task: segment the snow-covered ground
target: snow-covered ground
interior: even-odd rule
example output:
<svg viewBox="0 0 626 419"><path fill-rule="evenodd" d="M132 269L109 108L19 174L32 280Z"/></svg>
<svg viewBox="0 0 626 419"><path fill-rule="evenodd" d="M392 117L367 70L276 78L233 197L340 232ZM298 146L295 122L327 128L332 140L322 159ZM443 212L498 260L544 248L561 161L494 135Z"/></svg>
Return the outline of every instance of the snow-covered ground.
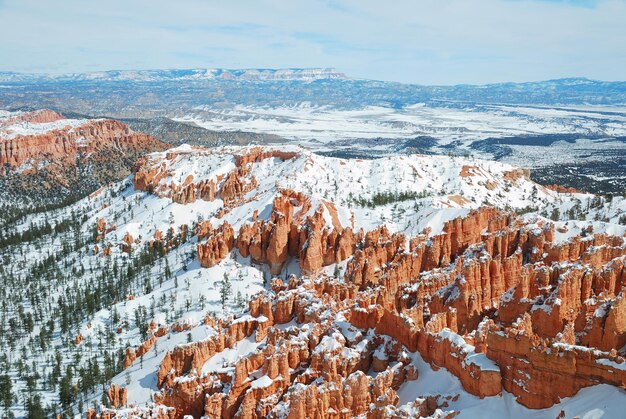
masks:
<svg viewBox="0 0 626 419"><path fill-rule="evenodd" d="M417 398L432 395L441 395L441 401L445 400L450 406L435 413L445 417L445 412L459 412L459 418L526 418L530 419L557 418L561 411L565 411L565 418L572 418L577 417L584 419L618 418L623 416L623 410L626 403L626 390L607 385L598 385L582 389L575 396L563 399L559 404L547 409L528 409L515 401L515 397L506 391L500 396L488 397L481 399L464 391L459 379L444 369L433 370L422 358L418 353L414 353L413 358L413 364L417 367L419 378L414 381L410 381L402 385L398 391L400 399L399 405L409 404Z"/></svg>
<svg viewBox="0 0 626 419"><path fill-rule="evenodd" d="M257 186L245 195L244 203L218 218L216 213L223 208L223 200L199 201L185 205L135 189L129 179L62 209L29 216L10 228L11 232L25 232L34 224L50 223L53 228L63 220L83 220L76 231L53 234L0 249L8 270L0 271L5 279L15 281L5 288L6 315L17 322L13 349L3 339L0 348L8 357L7 369L16 395L26 390L26 380L17 367L21 358L43 377L36 381L36 391L42 395L44 404L58 403L59 390L45 381L55 367L55 351L59 353L63 374L69 365L78 370L94 359L101 363L106 356L122 353L128 345L137 347L143 339L140 326L153 320L157 326L169 326L175 323L190 325L189 331L167 333L143 358L113 378L113 382L129 386L129 401L146 404L156 390L155 375L164 353L179 344L208 337L213 331L201 322L208 311L223 316L243 312L246 299L267 286L268 268L256 265L236 252L212 268L201 268L196 257L197 237L192 237L145 267L133 278L125 294L91 313L81 313L65 332L60 332L59 301L70 304L101 286L104 293L116 291L118 284L107 284L108 273L128 270L157 229L165 233L171 226L177 233L181 227L208 218L214 227L227 220L238 232L239 226L252 221L253 211L258 210L260 220L269 218L273 201L281 189L293 189L311 197L311 213L326 201L334 202L341 225L366 230L385 223L391 231L403 231L413 236L429 226L432 235L441 232L444 222L485 204L520 210L530 207L536 211L527 217L547 216L557 209L563 219L575 205L586 212L577 222L566 221L570 234L592 224L595 230L623 234L626 227L615 225L626 210L626 200L616 197L611 202L595 201L591 194L559 194L535 184L523 176L514 175L515 168L506 164L469 158L438 156L397 156L374 160L346 160L320 156L300 147L282 147L280 151L293 151L299 155L291 159L268 158L252 164L248 175L256 178ZM251 148L234 147L209 150L182 146L167 153L154 153L151 157L153 164L166 168L170 173L161 184L182 183L192 174L194 182L217 178L235 168L233 153L247 153ZM485 404L464 393L456 404L466 414L502 410L523 418L528 413L506 394ZM595 414L589 400L601 403L611 394L616 401L620 390L601 391L592 387L568 401L572 413ZM430 382L427 368L416 358L421 374L418 381L401 389L402 401L423 394ZM206 369L226 367L233 358L253 350L251 342L243 342L232 352L225 353ZM60 273L43 284L34 273L50 254ZM42 348L35 343L48 318L53 320L54 328L50 344ZM94 226L103 218L111 229L98 244L99 252L95 255ZM392 195L406 193L410 198L377 205L368 205L375 197L387 193ZM103 387L98 387L80 396L84 406L100 403ZM220 285L225 276L232 282L232 295L223 308L220 298ZM443 371L432 381L452 392L458 384ZM37 314L33 331L22 332L23 316L21 308L27 313ZM127 232L137 241L130 256L119 248ZM26 415L22 402L15 403L12 410L19 417ZM290 261L285 270L297 274L297 261ZM102 251L107 244L111 243L111 257L102 257ZM325 206L325 219L329 227L334 222ZM78 346L72 342L79 334L84 339ZM613 403L603 408L610 415ZM5 322L3 332L8 333L9 323Z"/></svg>
<svg viewBox="0 0 626 419"><path fill-rule="evenodd" d="M90 121L87 119L61 119L51 122L33 122L16 119L15 121L11 119L24 115L26 113L21 111L13 112L0 110L0 141L12 139L18 136L35 135L43 134L53 130L58 130L66 128L76 128Z"/></svg>
<svg viewBox="0 0 626 419"><path fill-rule="evenodd" d="M626 136L626 108L587 107L565 108L549 108L502 105L479 105L464 107L435 107L430 105L418 104L398 108L375 106L370 106L359 109L338 109L327 106L316 106L305 103L296 106L268 107L235 106L226 110L203 105L173 119L185 122L191 122L208 129L222 131L248 131L277 134L286 138L331 143L338 140L388 138L412 138L418 136L430 136L439 140L442 145L457 141L477 140L492 137L545 134L575 134L601 136Z"/></svg>
<svg viewBox="0 0 626 419"><path fill-rule="evenodd" d="M464 215L471 209L486 205L519 210L534 209L547 216L556 208L563 216L575 206L587 211L594 196L580 193L560 194L536 184L520 173L516 167L504 163L461 157L412 155L408 156L394 156L370 160L347 160L317 155L302 147L286 146L276 150L298 152L298 157L284 161L278 158L269 158L252 165L250 176L255 178L259 184L247 196L244 204L234 209L221 218L210 218L213 227L226 220L237 230L244 222L250 222L253 211L258 210L260 219L268 219L276 190L289 189L304 193L312 198L313 204L307 215L311 215L324 199L335 204L342 225L359 229L370 230L385 223L391 231L401 231L413 236L429 226L432 235L439 233L447 220ZM163 164L172 175L161 180L161 185L182 184L190 174L195 182L214 179L235 167L231 153L246 153L251 147L225 147L216 151L182 146L166 152L152 154L155 167ZM592 211L594 220L617 224L619 217L626 209L626 201L619 197ZM197 202L183 207L187 217L192 219L199 210L196 206L203 206L204 214L217 212L221 203ZM410 200L393 199L389 204L369 206L363 204L384 193L412 195ZM168 153L178 153L171 161L165 158ZM122 229L118 229L120 235L126 232ZM602 229L601 222L596 227Z"/></svg>

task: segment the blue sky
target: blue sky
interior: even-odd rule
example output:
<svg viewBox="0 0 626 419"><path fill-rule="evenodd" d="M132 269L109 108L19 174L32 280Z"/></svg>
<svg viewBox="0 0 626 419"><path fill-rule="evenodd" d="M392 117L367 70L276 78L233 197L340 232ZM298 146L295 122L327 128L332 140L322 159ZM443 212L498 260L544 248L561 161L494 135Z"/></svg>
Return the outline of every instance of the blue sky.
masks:
<svg viewBox="0 0 626 419"><path fill-rule="evenodd" d="M58 0L0 0L0 71L49 72L77 72L113 69L140 69L218 67L224 68L333 67L355 77L428 84L486 83L506 81L527 81L580 76L605 80L626 80L626 0L307 0L233 0L229 1L195 0Z"/></svg>

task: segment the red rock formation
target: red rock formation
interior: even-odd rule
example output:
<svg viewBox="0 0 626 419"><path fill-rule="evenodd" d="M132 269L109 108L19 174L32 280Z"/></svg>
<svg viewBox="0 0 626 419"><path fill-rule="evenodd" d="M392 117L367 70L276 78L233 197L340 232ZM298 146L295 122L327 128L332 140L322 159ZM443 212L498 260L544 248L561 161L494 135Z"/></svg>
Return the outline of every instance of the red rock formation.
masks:
<svg viewBox="0 0 626 419"><path fill-rule="evenodd" d="M309 217L306 198L284 190L275 200L270 219L243 224L236 238L231 226L225 223L215 230L208 221L198 225L198 256L203 266L214 266L235 247L243 256L268 265L277 274L290 257L297 257L303 270L317 275L272 280L269 288L249 301L249 315L233 320L219 320L208 316L204 322L216 331L209 339L178 346L166 354L156 375L160 391L154 400L175 409L175 417L192 416L254 418L284 415L291 417L401 417L396 390L408 380L419 378L408 351L418 351L424 360L457 376L466 391L479 397L490 397L507 390L528 408L545 408L589 385L600 383L626 386L626 365L619 351L626 343L626 245L623 237L592 235L554 244L554 226L546 221L529 224L510 213L486 207L446 223L441 234L429 237L426 233L409 239L401 234L392 234L384 227L359 235L340 224L331 204L323 203ZM259 343L256 350L229 363L224 370L202 372L206 362L225 350L233 348L244 339ZM415 410L430 415L436 408L444 408L453 400L432 396L413 403ZM343 278L328 277L320 268L352 256ZM125 365L131 364L149 340L136 351L127 351ZM239 162L241 168L261 157ZM525 174L512 173L509 182ZM325 210L333 225L326 225Z"/></svg>
<svg viewBox="0 0 626 419"><path fill-rule="evenodd" d="M15 115L9 117L5 119L0 119L0 129L9 130L11 125L21 122L38 123L46 123L53 122L64 119L64 117L58 113L51 110L45 109L41 109L43 110L38 110Z"/></svg>
<svg viewBox="0 0 626 419"><path fill-rule="evenodd" d="M124 413L130 417L137 418L166 419L176 419L176 412L174 408L168 407L161 405L150 405L145 407L134 407L125 409ZM99 414L95 409L91 408L86 411L86 417L90 419L111 419L117 416L117 411L112 409L103 409Z"/></svg>
<svg viewBox="0 0 626 419"><path fill-rule="evenodd" d="M225 176L219 176L215 179L204 179L194 183L193 175L190 175L180 184L173 181L168 184L161 184L161 181L170 175L168 168L168 161L175 159L178 154L174 152L168 152L163 160L153 160L147 157L138 160L135 165L133 182L136 189L153 193L161 197L168 197L175 202L184 204L193 202L197 199L212 201L218 197L222 199L226 207L231 207L242 201L245 194L254 189L257 185L256 179L249 175L249 164L257 163L267 158L277 158L285 160L297 157L296 153L277 151L279 150L264 151L259 147L258 149L252 149L246 154L235 155L235 162L237 167Z"/></svg>
<svg viewBox="0 0 626 419"><path fill-rule="evenodd" d="M224 202L225 206L234 206L236 202L240 202L245 194L253 189L257 186L257 180L253 177L248 177L246 168L242 167L230 173L224 182L220 190L220 196Z"/></svg>
<svg viewBox="0 0 626 419"><path fill-rule="evenodd" d="M226 222L212 232L208 237L207 241L200 243L197 249L198 259L203 267L211 267L218 263L228 255L235 245L234 231L230 225Z"/></svg>
<svg viewBox="0 0 626 419"><path fill-rule="evenodd" d="M546 188L554 191L560 193L581 193L581 191L575 188L571 187L564 187L560 185L553 184L551 185L545 185Z"/></svg>
<svg viewBox="0 0 626 419"><path fill-rule="evenodd" d="M542 408L551 406L562 398L572 396L581 388L602 382L623 387L626 383L626 368L613 368L610 363L623 364L625 359L619 357L611 359L609 354L591 350L585 347L557 344L550 345L548 341L539 337L532 332L532 319L527 313L515 326L503 331L492 323L487 336L487 356L497 362L502 372L502 384L505 389L517 396L518 402L530 408Z"/></svg>
<svg viewBox="0 0 626 419"><path fill-rule="evenodd" d="M116 408L122 407L126 406L127 402L127 389L119 386L113 383L109 388L106 394L109 400L111 407Z"/></svg>
<svg viewBox="0 0 626 419"><path fill-rule="evenodd" d="M125 354L125 358L123 362L123 368L125 369L131 366L136 359L137 357L135 352L132 348L128 347Z"/></svg>
<svg viewBox="0 0 626 419"><path fill-rule="evenodd" d="M102 256L105 257L110 256L112 253L112 246L109 242L103 249L102 252Z"/></svg>
<svg viewBox="0 0 626 419"><path fill-rule="evenodd" d="M127 231L123 238L123 242L120 245L120 250L126 253L131 253L132 251L132 246L134 242L132 235L128 232Z"/></svg>
<svg viewBox="0 0 626 419"><path fill-rule="evenodd" d="M284 161L294 158L298 156L298 154L294 152L285 152L277 150L269 150L267 151L260 147L250 149L247 153L235 155L236 166L240 167L245 166L249 164L254 163L260 162L268 158L276 158L280 159Z"/></svg>
<svg viewBox="0 0 626 419"><path fill-rule="evenodd" d="M134 132L121 122L110 120L91 120L75 128L68 127L34 135L19 135L12 138L4 139L0 148L0 165L19 166L29 160L36 161L52 161L57 162L64 161L73 162L79 152L87 154L109 148L118 150L135 151L145 150L149 151L166 149L165 145L152 137L144 134ZM49 118L45 117L43 122L48 122ZM56 113L53 119L59 117Z"/></svg>
<svg viewBox="0 0 626 419"><path fill-rule="evenodd" d="M344 228L337 222L333 229L326 228L323 213L328 207L320 206L313 216L302 219L294 216L294 207L305 206L299 213L306 213L306 206L308 202L301 196L288 191L284 191L275 199L270 221L259 220L251 224L245 224L241 227L237 239L237 247L242 256L246 257L250 256L254 261L269 264L272 274L279 274L284 264L290 256L299 258L300 266L304 272L314 273L322 267L347 259L355 250L356 238L350 227Z"/></svg>

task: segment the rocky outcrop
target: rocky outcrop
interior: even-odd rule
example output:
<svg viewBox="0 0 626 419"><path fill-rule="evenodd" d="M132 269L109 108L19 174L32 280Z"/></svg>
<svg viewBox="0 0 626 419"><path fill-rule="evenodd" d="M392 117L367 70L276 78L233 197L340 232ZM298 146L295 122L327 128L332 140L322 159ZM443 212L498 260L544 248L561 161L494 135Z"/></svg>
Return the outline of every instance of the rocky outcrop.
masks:
<svg viewBox="0 0 626 419"><path fill-rule="evenodd" d="M28 161L37 162L43 161L50 162L74 162L79 153L90 154L107 149L120 151L127 153L146 152L165 149L165 145L152 137L144 134L134 132L122 123L112 120L90 120L76 127L69 126L31 135L19 135L2 140L0 150L0 165L5 166L17 167ZM49 119L57 120L58 114L53 113L53 118L45 117L43 122L50 122Z"/></svg>
<svg viewBox="0 0 626 419"><path fill-rule="evenodd" d="M350 227L344 227L337 221L332 227L326 225L323 213L333 207L325 203L321 204L311 216L303 217L310 207L310 201L301 195L288 191L283 191L274 201L270 220L259 220L251 224L245 224L241 227L237 239L237 247L242 256L251 258L256 262L269 264L272 274L279 274L288 257L297 257L302 270L307 273L314 273L322 267L347 259L354 252L357 238ZM300 208L296 217L295 213L295 207Z"/></svg>
<svg viewBox="0 0 626 419"><path fill-rule="evenodd" d="M222 174L206 179L194 180L193 174L188 175L182 182L171 181L167 183L161 182L170 176L169 163L174 161L183 151L171 150L164 154L164 159L147 157L137 161L134 167L134 175L133 182L136 189L156 194L161 197L167 197L178 203L184 204L194 202L198 199L212 201L218 198L222 199L226 207L232 207L243 201L244 195L257 187L257 180L250 173L250 165L261 162L268 158L277 158L283 160L291 159L298 156L297 153L283 152L276 150L265 151L261 148L252 148L244 154L234 154L235 168L226 174Z"/></svg>
<svg viewBox="0 0 626 419"><path fill-rule="evenodd" d="M561 398L572 396L584 387L596 384L600 382L622 387L626 384L626 363L623 357L580 346L557 342L553 343L534 334L531 316L526 314L512 327L503 329L494 324L490 324L486 339L486 355L500 366L503 387L517 397L518 402L530 408L544 408L559 402Z"/></svg>
<svg viewBox="0 0 626 419"><path fill-rule="evenodd" d="M6 118L0 117L0 179L7 194L7 200L42 205L57 205L68 200L74 201L78 198L89 196L106 186L124 179L130 174L134 161L147 153L166 149L167 145L150 136L130 130L127 126L117 121L101 119L82 120L66 119L53 111L37 111Z"/></svg>
<svg viewBox="0 0 626 419"><path fill-rule="evenodd" d="M252 163L257 163L269 158L277 158L284 161L292 159L299 156L296 152L289 152L272 149L270 150L266 150L260 147L256 147L249 150L245 153L235 155L235 162L238 167L242 167Z"/></svg>
<svg viewBox="0 0 626 419"><path fill-rule="evenodd" d="M0 136L3 131L7 132L11 130L11 125L27 122L25 123L37 124L55 122L64 119L62 115L54 111L46 109L41 109L30 112L18 113L9 116L0 120Z"/></svg>
<svg viewBox="0 0 626 419"><path fill-rule="evenodd" d="M154 346L157 341L157 338L164 335L166 333L160 333L161 329L152 333L149 338L139 345L135 351L130 347L126 349L125 358L123 362L123 368L128 368L136 359L141 358Z"/></svg>
<svg viewBox="0 0 626 419"><path fill-rule="evenodd" d="M381 228L356 236L337 222L328 227L324 211L332 211L324 204L313 212L303 196L284 191L274 202L270 218L242 225L237 237L226 222L215 230L208 221L198 225L198 256L205 267L216 263L236 247L243 256L268 265L276 273L290 257L298 257L302 266L312 270L353 256L342 279L318 273L313 277L273 279L267 291L250 300L249 313L239 319L219 320L207 316L204 323L216 331L207 339L176 347L165 355L156 377L160 390L154 400L175 409L175 417L194 416L251 418L288 416L293 417L387 417L391 413L404 418L407 410L398 409L397 389L405 382L419 378L410 352L419 352L424 360L457 376L466 391L481 398L496 396L504 390L515 395L520 403L531 408L545 408L589 385L600 383L626 386L626 364L619 351L626 343L626 304L624 300L626 246L622 237L594 235L554 244L554 226L543 221L531 225L507 213L487 207L446 223L441 234L428 237L426 233L410 239ZM225 351L234 350L244 339L258 344L257 349L218 368L206 368L207 362ZM412 410L430 414L437 409L445 409L453 399L428 394L412 403ZM152 338L135 351L128 349L125 364L130 365ZM156 334L156 324L149 327Z"/></svg>
<svg viewBox="0 0 626 419"><path fill-rule="evenodd" d="M145 407L133 407L124 409L124 414L130 417L139 418L166 419L176 419L176 412L174 408L161 405L150 405ZM118 411L115 409L102 408L99 412L92 408L88 408L85 416L89 419L111 419L118 416Z"/></svg>
<svg viewBox="0 0 626 419"><path fill-rule="evenodd" d="M168 331L198 336L198 326L207 338L168 349L158 369L156 402L174 409L174 416L259 418L264 417L400 417L457 414L455 395L418 394L415 401L399 408L398 390L410 380L420 379L417 369L422 360L457 377L465 391L479 398L495 397L506 390L529 408L547 407L591 384L602 383L623 387L623 348L626 344L626 268L626 245L623 238L594 233L590 227L564 241L565 225L527 214L519 218L515 213L484 206L442 224L410 237L395 231L399 224L384 225L367 232L355 230L346 207L338 208L313 186L301 186L302 180L286 174L284 186L307 190L309 194L281 188L258 175L285 171L284 162L297 154L247 148L245 153L219 153L182 147L139 162L134 186L184 204L199 199L218 202L205 205L209 213L196 214L197 256L202 267L213 267L236 250L237 263L265 264L274 278L265 279L265 291L251 298L248 312L236 318L206 314L203 320L176 321L167 329L150 324L150 338L139 347L127 350L124 366L129 366ZM502 186L528 185L528 173L522 170L503 171L496 178L476 164L460 167L463 182L480 184L490 191ZM179 171L183 153L206 153L214 163L186 175ZM441 206L472 206L472 196L447 194ZM167 249L172 245L163 238L175 232L156 232L150 244ZM312 167L312 158L298 160L304 172ZM565 386L557 385L558 376L569 381ZM296 259L301 269L289 270ZM124 241L132 249L133 237ZM537 193L557 196L540 189Z"/></svg>
<svg viewBox="0 0 626 419"><path fill-rule="evenodd" d="M234 230L226 221L218 228L212 231L208 236L208 240L199 244L197 249L198 259L203 267L211 267L217 264L228 255L233 248L235 244Z"/></svg>
<svg viewBox="0 0 626 419"><path fill-rule="evenodd" d="M127 403L127 389L114 384L109 387L106 393L110 404L114 408L125 407Z"/></svg>

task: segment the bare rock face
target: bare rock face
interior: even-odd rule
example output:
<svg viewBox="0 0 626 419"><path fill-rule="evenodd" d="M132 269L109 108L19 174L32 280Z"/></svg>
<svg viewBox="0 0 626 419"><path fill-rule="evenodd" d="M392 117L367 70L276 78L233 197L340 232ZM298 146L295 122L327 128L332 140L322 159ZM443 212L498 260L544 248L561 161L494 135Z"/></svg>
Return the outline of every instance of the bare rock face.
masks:
<svg viewBox="0 0 626 419"><path fill-rule="evenodd" d="M202 266L207 267L211 267L218 263L228 255L235 245L234 231L228 223L224 223L210 234L208 240L198 245L198 258Z"/></svg>
<svg viewBox="0 0 626 419"><path fill-rule="evenodd" d="M295 211L304 201L286 192L276 198L270 220L243 225L232 247L277 271L289 257L298 257L303 268L314 270L353 254L343 281L317 274L316 279L272 280L271 291L253 298L249 308L250 318L225 323L212 321L220 332L211 339L179 347L166 355L158 375L159 402L176 408L177 418L187 414L215 417L322 417L326 415L384 417L398 406L397 388L408 380L419 379L408 351L418 351L423 359L456 375L466 391L481 398L496 396L506 389L528 408L544 408L576 393L579 389L599 382L620 386L626 385L624 360L616 351L626 344L626 304L624 300L626 246L623 238L599 235L553 244L554 229L551 224L527 225L510 214L487 207L447 223L439 236L407 238L387 231L384 227L359 235L351 235L345 253L338 244L348 228L322 226L322 208L301 220ZM233 374L199 373L207 360L253 334L256 342L266 342L253 353L232 363ZM447 406L447 401L431 395L416 403L414 408L425 413ZM224 233L208 233L207 244ZM274 326L292 322L296 325L280 329ZM590 351L583 344L599 348ZM374 377L363 374L372 369Z"/></svg>
<svg viewBox="0 0 626 419"><path fill-rule="evenodd" d="M18 200L35 201L41 203L58 203L61 199L87 196L100 188L123 179L129 175L134 161L147 153L166 149L167 145L150 136L130 130L125 124L113 120L99 119L84 120L66 119L58 113L46 110L27 113L17 113L12 116L0 117L0 165L3 169L0 173L0 177L12 199Z"/></svg>
<svg viewBox="0 0 626 419"><path fill-rule="evenodd" d="M131 348L130 347L126 349L125 358L123 362L123 368L125 369L131 366L136 359L137 357L135 351Z"/></svg>
<svg viewBox="0 0 626 419"><path fill-rule="evenodd" d="M308 199L291 191L284 191L275 200L270 220L263 221L259 220L251 224L245 224L241 227L237 239L237 247L242 256L246 257L251 256L254 261L269 264L272 274L279 274L288 257L298 257L303 272L314 273L322 267L344 260L353 254L356 244L356 238L350 227L343 228L338 222L331 228L325 225L323 213L330 207L324 204L317 209L312 216L304 218L294 216L294 208L301 207L299 214L306 213L310 204Z"/></svg>
<svg viewBox="0 0 626 419"><path fill-rule="evenodd" d="M622 387L626 381L626 370L618 365L626 365L622 357L591 350L586 347L557 343L550 345L548 340L541 338L532 332L532 321L530 316L527 314L510 328L502 329L492 324L487 335L487 356L497 362L501 369L503 388L517 396L518 402L530 408L542 408L556 404L561 398L573 396L581 388L601 382Z"/></svg>
<svg viewBox="0 0 626 419"><path fill-rule="evenodd" d="M19 166L27 161L73 161L78 153L92 153L105 148L133 151L146 151L161 150L165 148L164 144L147 135L133 132L125 124L111 120L91 120L77 127L66 127L31 135L19 135L3 140L0 150L0 165L14 167ZM37 113L32 122L51 122L63 119L57 114L50 111Z"/></svg>
<svg viewBox="0 0 626 419"><path fill-rule="evenodd" d="M109 400L110 404L113 408L125 407L127 403L127 388L124 388L117 385L111 385L106 394Z"/></svg>

